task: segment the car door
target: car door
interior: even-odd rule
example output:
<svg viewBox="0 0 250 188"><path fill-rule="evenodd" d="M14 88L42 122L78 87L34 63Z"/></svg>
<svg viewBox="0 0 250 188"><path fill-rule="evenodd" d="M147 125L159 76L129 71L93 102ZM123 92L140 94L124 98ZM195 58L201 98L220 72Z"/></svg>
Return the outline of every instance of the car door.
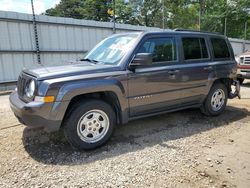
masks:
<svg viewBox="0 0 250 188"><path fill-rule="evenodd" d="M179 69L181 77L179 84L182 90L181 99L182 97L182 106L186 106L200 104L204 99L208 92L208 88L209 80L213 79L215 71L214 72L215 67L212 63L210 53L208 46L208 39L203 35L192 35L190 36L180 36L180 43L182 47L182 51L181 62L182 66Z"/></svg>
<svg viewBox="0 0 250 188"><path fill-rule="evenodd" d="M178 70L174 67L179 64L178 53L175 36L157 36L153 37L148 37L143 40L135 52L134 55L138 53L152 53L153 59L152 65L138 67L133 71L128 74L128 82L130 113L130 117L138 116L169 109L173 108L177 108L180 103L179 99L180 99L181 94L179 82L180 75Z"/></svg>

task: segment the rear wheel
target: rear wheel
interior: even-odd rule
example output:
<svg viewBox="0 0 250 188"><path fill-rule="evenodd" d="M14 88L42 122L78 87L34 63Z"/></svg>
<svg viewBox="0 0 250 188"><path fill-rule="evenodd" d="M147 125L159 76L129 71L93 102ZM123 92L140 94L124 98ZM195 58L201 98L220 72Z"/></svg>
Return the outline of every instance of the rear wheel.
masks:
<svg viewBox="0 0 250 188"><path fill-rule="evenodd" d="M72 107L74 108L66 119L64 125L64 132L65 136L70 144L75 148L82 150L87 150L96 148L106 143L111 136L113 132L115 124L115 113L110 105L100 100L91 100L89 101L82 102L76 106Z"/></svg>
<svg viewBox="0 0 250 188"><path fill-rule="evenodd" d="M201 108L202 113L209 116L215 116L221 114L224 110L226 106L228 97L228 93L227 89L225 85L221 83L215 83L210 90L210 91Z"/></svg>

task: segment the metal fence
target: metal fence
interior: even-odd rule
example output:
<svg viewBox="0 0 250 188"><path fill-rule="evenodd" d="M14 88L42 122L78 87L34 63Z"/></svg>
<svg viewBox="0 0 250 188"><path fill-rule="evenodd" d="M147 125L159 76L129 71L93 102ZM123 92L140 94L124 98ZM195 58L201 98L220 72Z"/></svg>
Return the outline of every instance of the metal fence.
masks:
<svg viewBox="0 0 250 188"><path fill-rule="evenodd" d="M68 18L45 16L41 15L36 16L39 44L42 64L46 66L51 65L56 65L65 63L69 60L74 60L83 57L84 53L91 49L95 44L113 33L113 24L109 22L101 22L85 20L80 20ZM0 83L4 83L16 81L20 71L24 68L38 67L36 55L36 51L35 40L32 22L32 16L33 15L13 12L0 11ZM118 33L131 31L154 30L160 30L157 28L151 28L147 27L122 24L116 24L116 32Z"/></svg>
<svg viewBox="0 0 250 188"><path fill-rule="evenodd" d="M250 51L250 41L246 40L231 38L229 38L229 40L233 48L235 56L236 55L238 55L245 51L248 51L246 50Z"/></svg>
<svg viewBox="0 0 250 188"><path fill-rule="evenodd" d="M113 23L109 22L103 22L84 20L79 20L70 18L54 17L40 15L36 15L38 37L42 64L46 66L53 65L63 64L70 60L74 60L83 57L84 53L91 49L93 46L104 38L112 34ZM20 72L24 68L32 68L42 66L37 63L36 52L36 45L31 14L27 14L12 12L0 11L0 90L4 90L2 85L11 82L15 82ZM149 30L161 30L158 28L147 27L141 26L136 26L125 24L116 24L116 33ZM235 39L230 39L230 40L236 54L242 53L245 44L245 49L250 49L250 41L243 42L243 40Z"/></svg>

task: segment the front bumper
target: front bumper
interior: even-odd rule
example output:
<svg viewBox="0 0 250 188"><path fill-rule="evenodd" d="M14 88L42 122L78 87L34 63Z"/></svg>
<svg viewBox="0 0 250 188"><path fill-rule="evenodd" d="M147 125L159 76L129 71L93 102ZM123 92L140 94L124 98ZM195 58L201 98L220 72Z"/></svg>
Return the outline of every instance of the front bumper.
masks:
<svg viewBox="0 0 250 188"><path fill-rule="evenodd" d="M46 131L51 132L59 130L61 123L62 122L58 120L54 120L54 119L50 117L50 112L53 106L53 103L33 102L26 103L19 99L17 92L13 92L10 96L9 101L10 99L10 106L15 115L22 124L29 126L39 127L43 127Z"/></svg>
<svg viewBox="0 0 250 188"><path fill-rule="evenodd" d="M238 65L237 70L237 77L239 78L243 78L250 79L250 65L245 66L247 65L242 66L244 65Z"/></svg>

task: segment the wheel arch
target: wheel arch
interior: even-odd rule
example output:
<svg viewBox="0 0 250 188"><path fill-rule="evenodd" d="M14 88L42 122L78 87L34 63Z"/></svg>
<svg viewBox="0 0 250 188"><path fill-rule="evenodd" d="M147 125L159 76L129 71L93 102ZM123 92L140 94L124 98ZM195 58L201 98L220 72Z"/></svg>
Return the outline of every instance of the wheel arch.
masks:
<svg viewBox="0 0 250 188"><path fill-rule="evenodd" d="M97 100L101 100L105 102L110 105L113 109L115 113L116 117L117 124L121 124L122 119L121 106L120 102L116 93L112 91L99 91L101 92L86 93L77 95L73 97L70 101L64 114L63 121L67 118L67 116L71 114L71 112L74 108L74 106L78 104L87 100L91 100L95 99Z"/></svg>
<svg viewBox="0 0 250 188"><path fill-rule="evenodd" d="M211 89L213 85L215 85L217 83L221 83L225 85L227 89L228 93L228 95L231 91L231 85L233 80L230 78L219 78L215 80L214 81L210 88Z"/></svg>

